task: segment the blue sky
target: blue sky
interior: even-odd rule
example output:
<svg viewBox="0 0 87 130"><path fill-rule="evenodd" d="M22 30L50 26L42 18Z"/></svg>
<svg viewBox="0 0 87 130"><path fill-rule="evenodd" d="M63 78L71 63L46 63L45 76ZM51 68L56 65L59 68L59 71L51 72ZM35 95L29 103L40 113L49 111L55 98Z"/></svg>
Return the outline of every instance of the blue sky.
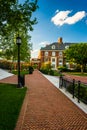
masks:
<svg viewBox="0 0 87 130"><path fill-rule="evenodd" d="M32 57L37 57L37 54L39 49L47 44L50 44L57 41L59 37L61 37L63 38L63 42L76 42L78 43L83 42L87 42L87 0L38 0L39 9L33 14L33 18L34 16L37 18L38 24L34 25L34 31L29 33L32 36L31 41L33 44L33 51L30 53L32 53ZM19 0L23 2L25 0Z"/></svg>

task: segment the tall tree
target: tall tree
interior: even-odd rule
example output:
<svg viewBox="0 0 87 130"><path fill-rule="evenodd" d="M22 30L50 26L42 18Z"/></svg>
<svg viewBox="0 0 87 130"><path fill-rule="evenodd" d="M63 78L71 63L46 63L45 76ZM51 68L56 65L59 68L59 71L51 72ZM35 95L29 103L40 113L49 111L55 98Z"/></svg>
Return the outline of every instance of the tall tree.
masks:
<svg viewBox="0 0 87 130"><path fill-rule="evenodd" d="M75 44L71 45L68 49L65 50L66 58L71 61L73 61L78 64L80 64L81 68L81 71L82 73L85 68L87 63L87 43L81 43L79 44Z"/></svg>
<svg viewBox="0 0 87 130"><path fill-rule="evenodd" d="M4 0L6 1L0 0L0 34L2 35L6 35L9 31L11 32L13 30L17 31L15 32L19 31L20 32L23 28L26 31L31 30L32 32L33 28L32 25L36 24L37 23L36 18L32 18L32 13L35 12L38 7L37 4L37 0L26 0L23 4L19 4L18 1L19 0Z"/></svg>
<svg viewBox="0 0 87 130"><path fill-rule="evenodd" d="M3 51L2 52L4 58L5 56L8 60L9 58L11 59L13 55L15 60L17 56L16 56L14 51L16 47L15 42L15 40L18 34L22 37L21 56L23 60L26 60L29 56L30 58L30 50L29 52L31 43L31 37L30 37L28 32L33 30L33 25L37 23L37 19L36 18L32 18L33 12L35 12L38 7L37 2L37 0L27 0L22 4L18 3L18 0L4 0L6 1L0 0L0 34L1 38L0 47Z"/></svg>

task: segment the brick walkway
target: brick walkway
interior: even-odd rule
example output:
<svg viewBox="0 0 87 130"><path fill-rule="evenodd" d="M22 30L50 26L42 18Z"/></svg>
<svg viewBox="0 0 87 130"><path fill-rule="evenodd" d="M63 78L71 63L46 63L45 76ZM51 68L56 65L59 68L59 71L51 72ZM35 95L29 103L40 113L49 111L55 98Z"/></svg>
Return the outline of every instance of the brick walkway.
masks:
<svg viewBox="0 0 87 130"><path fill-rule="evenodd" d="M65 77L68 79L75 79L77 81L81 81L83 83L87 84L87 76L77 76L64 73Z"/></svg>
<svg viewBox="0 0 87 130"><path fill-rule="evenodd" d="M76 106L62 93L52 84L44 77L43 76L40 72L36 70L33 74L29 75L26 75L26 85L28 89L20 114L15 130L87 130L87 115L83 112ZM17 77L11 76L13 77L7 78L8 83L9 82L12 81L17 82ZM2 82L5 81L6 83L6 80L5 78Z"/></svg>

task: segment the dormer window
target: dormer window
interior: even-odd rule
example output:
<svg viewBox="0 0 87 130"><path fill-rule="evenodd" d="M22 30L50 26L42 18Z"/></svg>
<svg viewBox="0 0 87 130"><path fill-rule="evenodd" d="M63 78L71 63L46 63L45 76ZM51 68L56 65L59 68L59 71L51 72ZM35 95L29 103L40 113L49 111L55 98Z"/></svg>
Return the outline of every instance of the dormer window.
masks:
<svg viewBox="0 0 87 130"><path fill-rule="evenodd" d="M55 49L55 45L52 45L52 49Z"/></svg>

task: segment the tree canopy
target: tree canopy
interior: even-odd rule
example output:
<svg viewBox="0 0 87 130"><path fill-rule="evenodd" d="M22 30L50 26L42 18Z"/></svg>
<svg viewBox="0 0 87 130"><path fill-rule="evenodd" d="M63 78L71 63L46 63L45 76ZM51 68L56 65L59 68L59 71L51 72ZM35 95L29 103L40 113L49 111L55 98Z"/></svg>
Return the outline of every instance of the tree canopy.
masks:
<svg viewBox="0 0 87 130"><path fill-rule="evenodd" d="M77 43L79 44L74 44L69 47L69 48L65 50L66 58L70 61L74 61L76 63L81 65L82 72L85 67L87 63L87 43Z"/></svg>
<svg viewBox="0 0 87 130"><path fill-rule="evenodd" d="M13 30L17 32L18 30L19 32L24 29L25 31L32 30L33 30L32 24L33 25L37 23L37 22L36 18L32 18L32 13L35 12L38 7L37 4L37 0L31 0L33 1L27 0L22 4L18 3L18 0L4 0L6 1L0 0L0 34L2 35L6 35L6 33L10 31L11 32Z"/></svg>
<svg viewBox="0 0 87 130"><path fill-rule="evenodd" d="M37 0L25 0L25 2L23 3L19 3L18 0L4 0L6 1L0 0L0 49L2 49L2 53L3 57L6 57L7 59L11 58L11 55L15 57L16 60L17 55L16 57L17 50L15 53L15 49L17 49L16 45L15 44L17 35L19 34L21 36L22 40L21 53L21 57L23 60L29 57L30 57L31 36L29 35L29 31L33 31L33 25L37 23L37 21L36 17L32 17L33 13L35 12L38 7L37 2Z"/></svg>

